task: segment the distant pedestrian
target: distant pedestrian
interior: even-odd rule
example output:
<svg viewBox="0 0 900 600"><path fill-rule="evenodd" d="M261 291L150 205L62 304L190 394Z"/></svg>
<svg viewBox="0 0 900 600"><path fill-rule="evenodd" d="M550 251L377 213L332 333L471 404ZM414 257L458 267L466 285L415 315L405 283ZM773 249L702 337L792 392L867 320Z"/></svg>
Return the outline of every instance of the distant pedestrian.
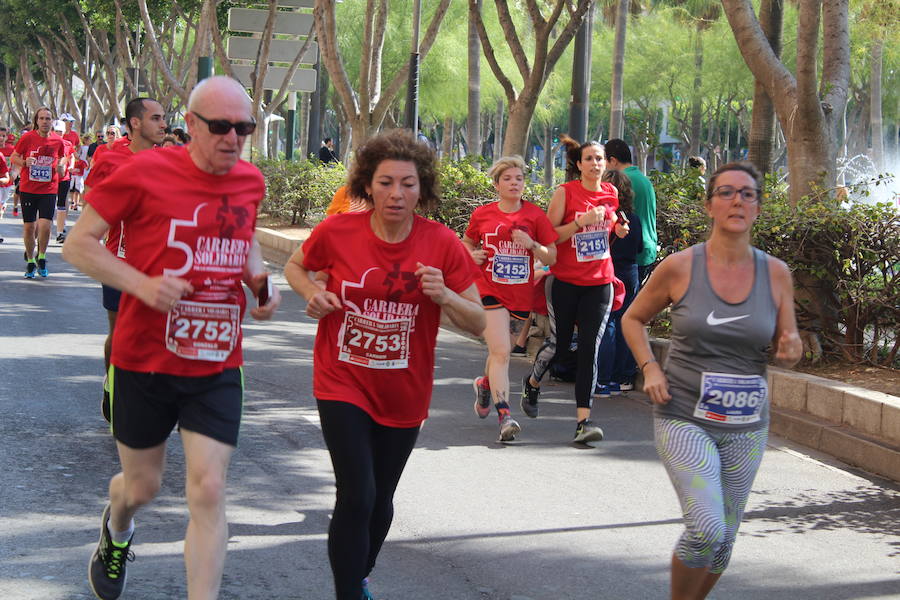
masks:
<svg viewBox="0 0 900 600"><path fill-rule="evenodd" d="M339 159L334 150L334 144L332 138L325 137L318 152L318 158L321 163L326 164L334 162L339 162Z"/></svg>

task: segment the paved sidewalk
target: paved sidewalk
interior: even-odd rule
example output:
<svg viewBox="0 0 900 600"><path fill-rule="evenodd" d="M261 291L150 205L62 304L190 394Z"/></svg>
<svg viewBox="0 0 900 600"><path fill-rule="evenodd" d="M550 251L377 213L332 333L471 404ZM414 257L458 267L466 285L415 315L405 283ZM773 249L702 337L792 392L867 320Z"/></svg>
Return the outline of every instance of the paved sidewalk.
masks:
<svg viewBox="0 0 900 600"><path fill-rule="evenodd" d="M496 600L641 599L667 597L668 557L682 526L676 499L653 448L649 407L641 395L614 397L595 409L608 438L592 449L571 446L574 410L571 385L546 385L539 420L529 420L513 409L523 428L521 443L497 445L496 417L481 421L473 414L470 381L481 368L485 350L479 343L445 331L440 336L433 407L397 493L395 523L373 575L372 589L379 600ZM0 599L87 599L86 566L96 540L107 480L116 470L114 445L99 414L103 340L106 329L98 285L61 262L58 245L50 245L51 278L26 282L22 277L20 225L8 218L0 221L0 316L0 437ZM276 276L286 300L277 322L245 322L247 394L241 441L230 470L229 551L221 598L231 600L281 599L329 600L333 595L326 551L326 534L333 497L333 479L311 395L312 342L316 325L302 314L302 301ZM751 600L835 600L900 598L900 488L773 437L758 477L732 563L711 598ZM186 516L183 494L184 466L177 433L171 439L167 477L158 500L138 514L135 551L125 598L167 600L186 597L181 552ZM514 358L512 381L520 380L528 361Z"/></svg>

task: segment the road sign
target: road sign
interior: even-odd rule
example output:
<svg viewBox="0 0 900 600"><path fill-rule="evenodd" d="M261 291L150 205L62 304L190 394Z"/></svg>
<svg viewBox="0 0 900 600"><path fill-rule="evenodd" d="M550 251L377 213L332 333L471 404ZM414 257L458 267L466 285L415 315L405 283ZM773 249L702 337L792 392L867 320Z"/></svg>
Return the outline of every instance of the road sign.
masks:
<svg viewBox="0 0 900 600"><path fill-rule="evenodd" d="M315 0L278 0L278 7L299 8L307 8L312 9L315 5Z"/></svg>
<svg viewBox="0 0 900 600"><path fill-rule="evenodd" d="M316 90L316 70L299 68L295 73L288 88L290 91L311 92ZM281 67L268 67L263 85L264 89L279 90L289 68ZM232 65L233 72L240 82L248 88L253 88L252 76L254 68L248 65Z"/></svg>
<svg viewBox="0 0 900 600"><path fill-rule="evenodd" d="M259 38L251 38L230 36L227 42L227 55L229 59L256 60L261 41ZM305 42L301 40L283 40L279 39L270 41L268 61L275 62L292 63ZM301 64L311 65L316 63L318 55L318 43L312 42L301 60Z"/></svg>
<svg viewBox="0 0 900 600"><path fill-rule="evenodd" d="M264 31L268 15L268 10L237 8L231 8L229 12L228 29L238 32L259 33ZM276 14L274 27L272 33L305 36L309 35L313 26L313 17L311 13L288 12L281 11Z"/></svg>

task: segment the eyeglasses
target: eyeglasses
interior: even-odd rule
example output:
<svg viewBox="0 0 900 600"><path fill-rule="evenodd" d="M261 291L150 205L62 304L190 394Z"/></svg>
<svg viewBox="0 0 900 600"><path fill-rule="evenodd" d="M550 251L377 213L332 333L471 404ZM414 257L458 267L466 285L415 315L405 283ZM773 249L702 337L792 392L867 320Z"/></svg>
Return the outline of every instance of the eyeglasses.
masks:
<svg viewBox="0 0 900 600"><path fill-rule="evenodd" d="M713 195L717 196L727 201L733 200L736 194L740 194L741 200L748 203L754 203L758 202L761 189L744 187L740 188L735 188L731 186L720 186L713 191Z"/></svg>
<svg viewBox="0 0 900 600"><path fill-rule="evenodd" d="M117 131L113 130L106 132L106 135L113 136L117 134Z"/></svg>
<svg viewBox="0 0 900 600"><path fill-rule="evenodd" d="M233 127L237 136L244 136L251 134L255 131L256 125L256 121L244 121L235 123L222 119L207 119L194 111L193 114L202 121L207 124L210 132L216 135L224 135L229 133Z"/></svg>

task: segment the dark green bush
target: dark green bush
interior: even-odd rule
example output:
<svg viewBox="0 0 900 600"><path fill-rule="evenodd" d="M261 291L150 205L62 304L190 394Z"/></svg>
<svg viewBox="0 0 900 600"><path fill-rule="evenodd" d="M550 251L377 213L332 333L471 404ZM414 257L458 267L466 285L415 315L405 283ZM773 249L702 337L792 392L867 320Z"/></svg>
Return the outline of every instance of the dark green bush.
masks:
<svg viewBox="0 0 900 600"><path fill-rule="evenodd" d="M752 244L785 261L793 271L797 288L797 314L801 327L818 333L823 339L825 350L853 361L867 360L881 364L897 366L900 324L900 216L890 204L872 204L862 201L842 202L833 194L802 200L796 208L791 206L785 186L770 178L766 183L760 216L754 228ZM695 173L652 174L658 200L657 225L660 244L668 254L707 239L709 222L704 209L704 189ZM863 190L854 190L850 197L865 195Z"/></svg>
<svg viewBox="0 0 900 600"><path fill-rule="evenodd" d="M266 178L267 192L260 211L267 215L293 225L301 224L312 225L321 219L336 190L346 181L346 171L342 164L334 162L325 167L316 161L300 161L292 162L277 160L263 160L255 163Z"/></svg>

